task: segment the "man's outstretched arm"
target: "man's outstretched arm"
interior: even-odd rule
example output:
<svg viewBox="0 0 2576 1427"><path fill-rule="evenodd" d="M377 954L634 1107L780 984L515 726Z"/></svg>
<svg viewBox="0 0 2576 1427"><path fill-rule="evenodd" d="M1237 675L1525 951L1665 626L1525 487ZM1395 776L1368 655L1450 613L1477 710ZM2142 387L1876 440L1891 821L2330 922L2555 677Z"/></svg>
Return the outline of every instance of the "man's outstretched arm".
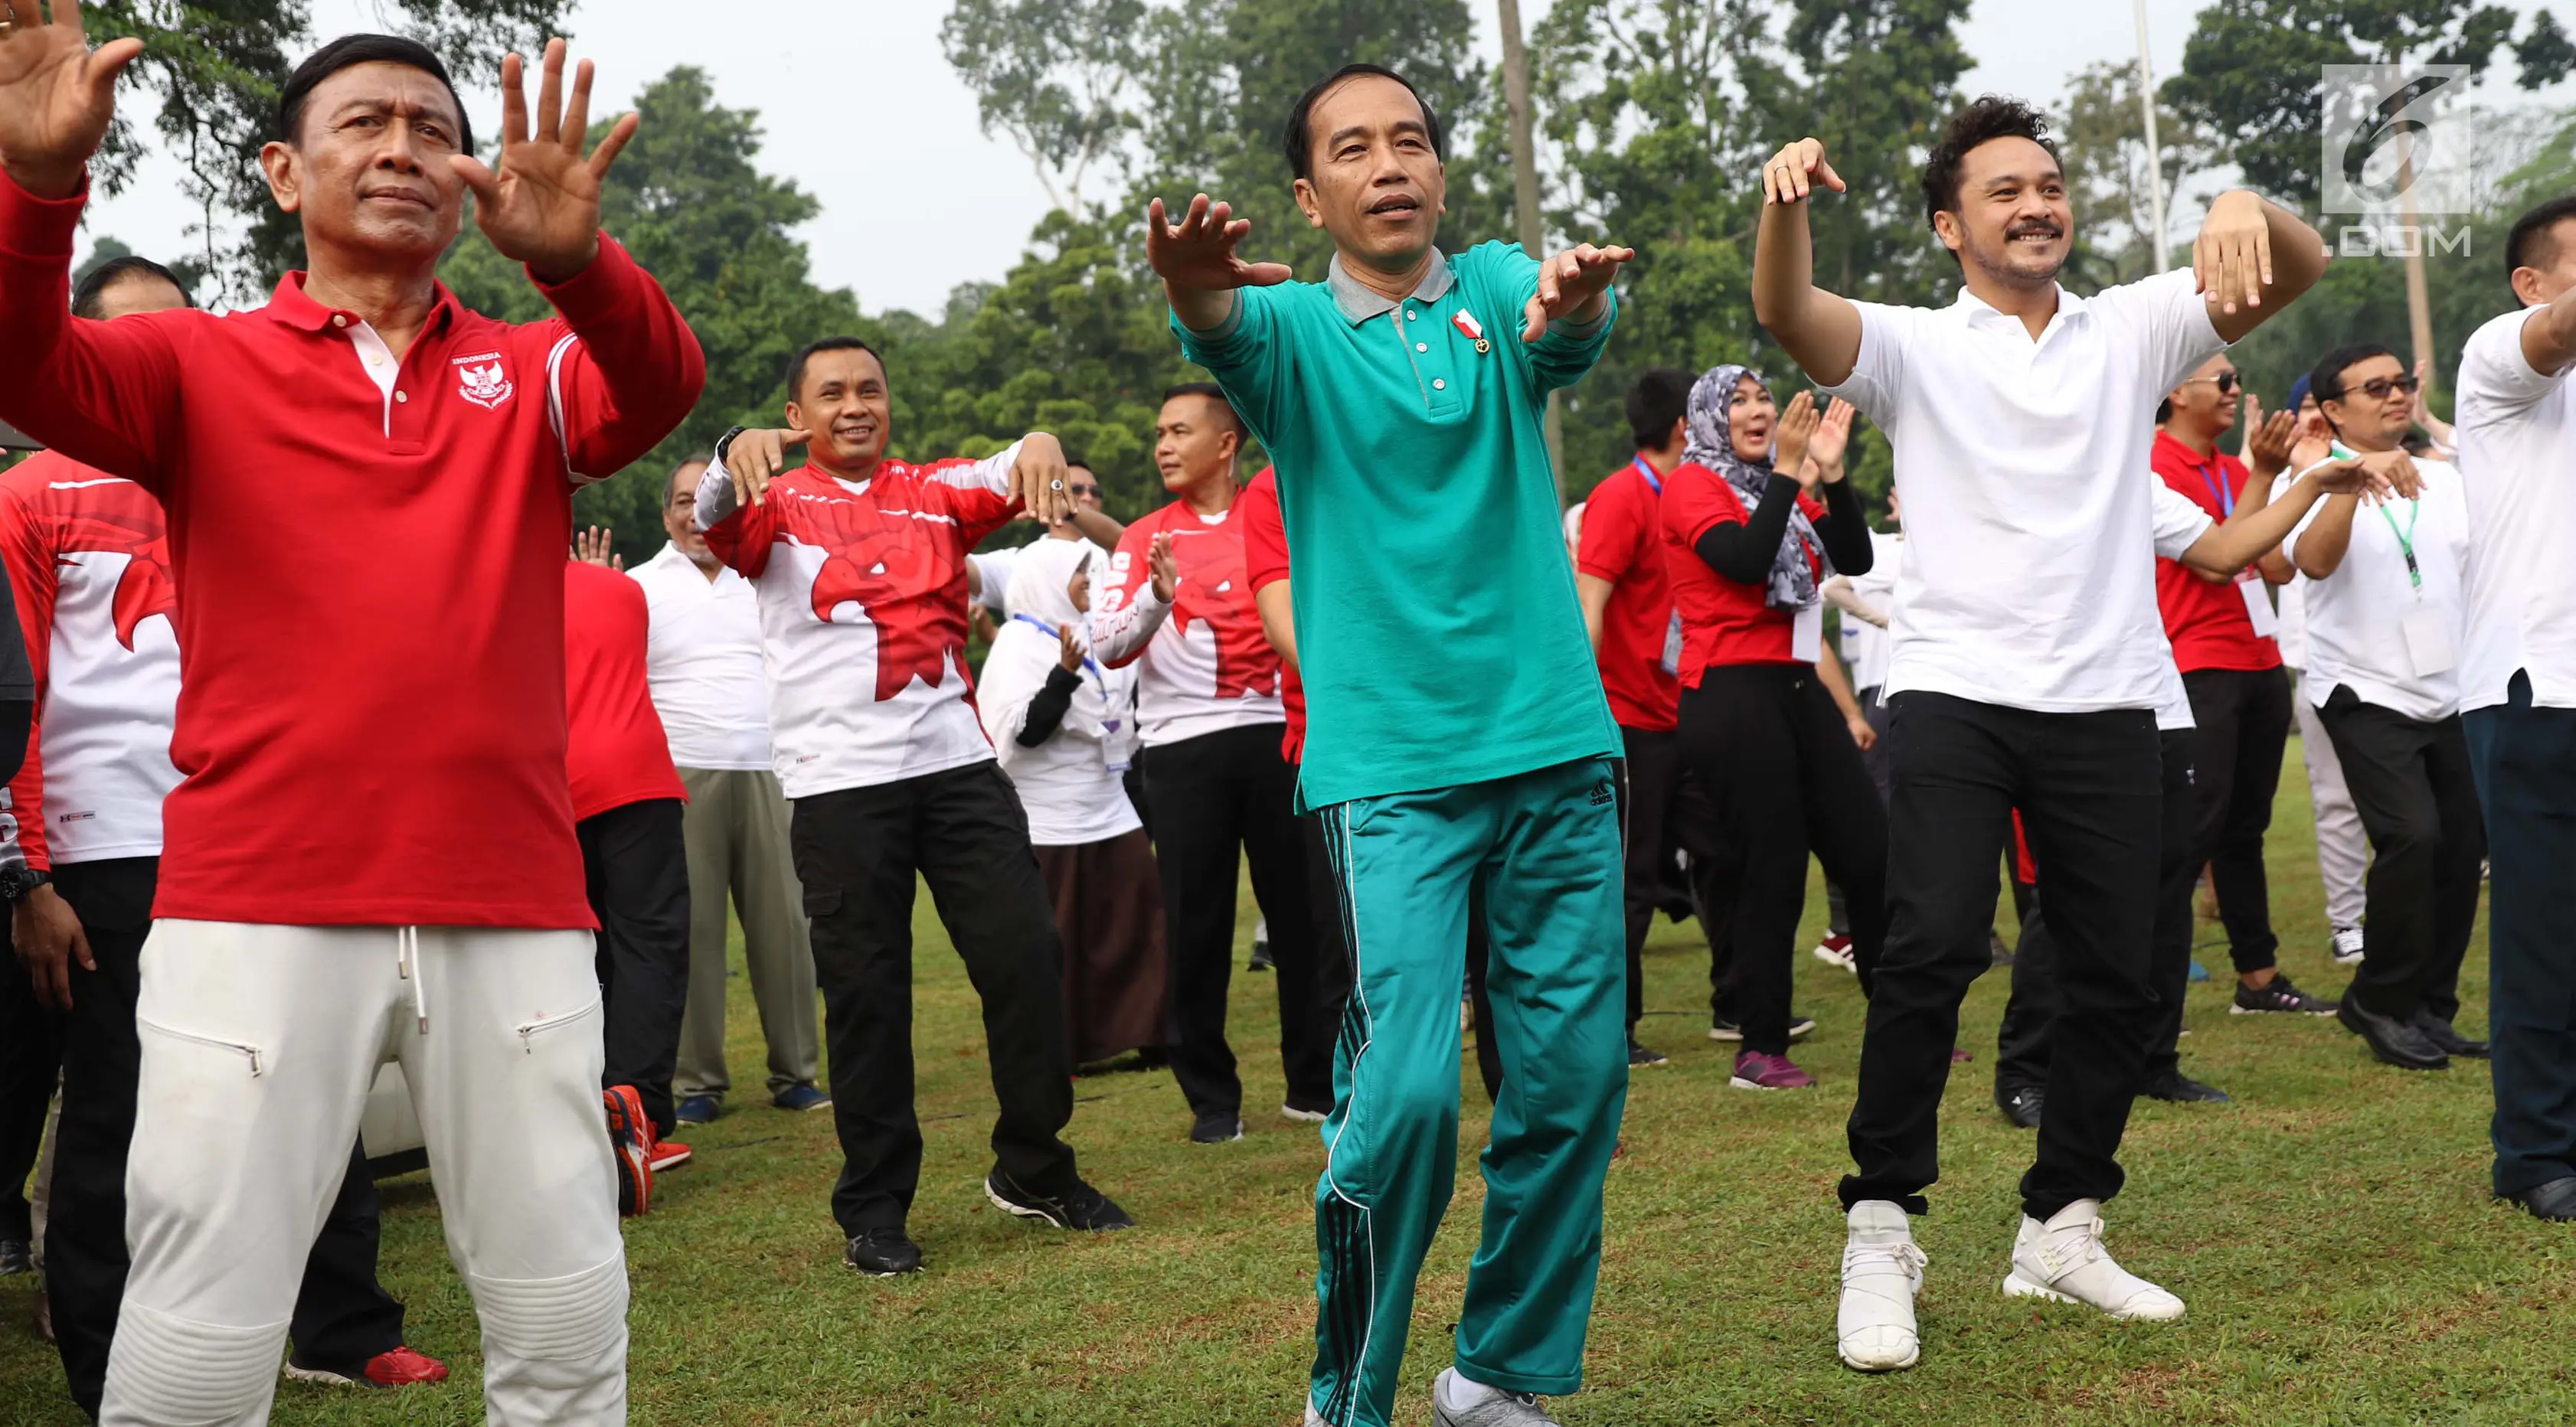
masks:
<svg viewBox="0 0 2576 1427"><path fill-rule="evenodd" d="M1838 192L1846 186L1827 161L1820 141L1806 137L1782 148L1763 168L1764 204L1757 235L1752 289L1756 318L1812 381L1831 388L1849 380L1859 360L1862 327L1859 311L1849 300L1814 286L1807 198L1818 182Z"/></svg>

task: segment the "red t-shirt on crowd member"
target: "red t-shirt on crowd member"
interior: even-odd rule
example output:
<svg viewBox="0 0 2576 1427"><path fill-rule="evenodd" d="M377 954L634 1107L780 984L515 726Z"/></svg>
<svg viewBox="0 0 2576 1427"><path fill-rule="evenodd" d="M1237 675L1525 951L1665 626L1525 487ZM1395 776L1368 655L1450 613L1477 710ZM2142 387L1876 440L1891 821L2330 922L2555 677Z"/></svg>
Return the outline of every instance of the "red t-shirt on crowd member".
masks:
<svg viewBox="0 0 2576 1427"><path fill-rule="evenodd" d="M1710 568L1693 547L1708 530L1722 523L1746 523L1751 515L1723 476L1697 463L1684 463L1667 478L1661 504L1661 527L1669 582L1685 631L1678 676L1681 687L1699 688L1703 671L1710 666L1802 663L1794 651L1794 615L1767 605L1767 585L1748 585L1723 578ZM1824 505L1802 494L1798 503L1811 521L1825 515ZM1820 551L1810 546L1807 557L1821 579L1823 564Z"/></svg>
<svg viewBox="0 0 2576 1427"><path fill-rule="evenodd" d="M1665 665L1674 626L1673 596L1667 577L1660 507L1664 482L1641 457L1604 479L1589 496L1575 560L1578 572L1611 582L1614 588L1604 609L1597 663L1616 722L1623 727L1664 732L1676 727L1679 680Z"/></svg>
<svg viewBox="0 0 2576 1427"><path fill-rule="evenodd" d="M2177 561L2159 558L2156 565L2159 607L2178 668L2185 672L2204 670L2262 671L2282 666L2276 638L2256 634L2247 594L2269 599L2260 573L2249 567L2237 581L2211 584ZM2232 513L2250 474L2239 459L2219 451L2207 459L2179 440L2160 430L2153 441L2151 465L2165 483L2222 522Z"/></svg>
<svg viewBox="0 0 2576 1427"><path fill-rule="evenodd" d="M163 503L176 590L182 675L171 758L185 780L167 797L155 916L256 924L593 928L566 777L562 575L574 487L612 475L647 454L696 405L706 373L700 346L661 288L610 238L577 276L542 291L558 315L518 326L476 314L438 287L416 338L398 359L360 313L324 306L289 272L264 307L221 313L181 309L92 322L69 315L69 275L84 200L39 200L0 176L0 417L69 458L136 482Z"/></svg>
<svg viewBox="0 0 2576 1427"><path fill-rule="evenodd" d="M1242 523L1247 586L1256 595L1269 584L1290 578L1290 563L1272 467L1265 467L1243 491L1235 506L1235 517ZM1301 680L1295 669L1282 659L1280 697L1286 720L1282 757L1291 764L1301 762L1306 719L1305 699Z"/></svg>
<svg viewBox="0 0 2576 1427"><path fill-rule="evenodd" d="M1243 531L1232 507L1213 517L1199 515L1185 500L1177 500L1128 526L1110 563L1110 575L1093 589L1094 657L1115 668L1138 664L1138 720L1142 744L1151 748L1222 730L1280 722L1284 716L1279 694L1281 661L1266 639L1252 595ZM1150 587L1151 540L1169 533L1179 577L1171 606L1165 611Z"/></svg>
<svg viewBox="0 0 2576 1427"><path fill-rule="evenodd" d="M573 561L564 570L568 777L576 822L633 802L686 797L669 752L665 731L650 696L647 674L648 606L641 587L633 580L604 567Z"/></svg>

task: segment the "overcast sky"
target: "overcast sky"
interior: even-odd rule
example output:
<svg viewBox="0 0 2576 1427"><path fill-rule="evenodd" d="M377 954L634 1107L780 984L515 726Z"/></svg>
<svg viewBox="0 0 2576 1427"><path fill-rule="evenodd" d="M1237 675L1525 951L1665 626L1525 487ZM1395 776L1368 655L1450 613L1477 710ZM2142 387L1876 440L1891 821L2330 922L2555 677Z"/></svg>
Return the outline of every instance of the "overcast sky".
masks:
<svg viewBox="0 0 2576 1427"><path fill-rule="evenodd" d="M853 288L866 311L905 307L934 315L958 282L1002 277L1048 204L1044 191L1015 147L978 131L974 97L944 61L937 38L943 0L728 0L722 24L709 25L704 0L581 0L572 19L576 54L596 60L603 107L623 109L643 84L684 62L709 71L719 103L761 111L767 136L763 167L792 176L821 200L823 212L804 231L820 282ZM2137 38L2131 6L2116 0L1976 0L1961 39L1978 64L1962 81L1967 93L1995 90L2043 100L2062 94L2066 77L2099 59L2133 59ZM178 165L155 158L124 195L93 207L90 232L112 234L148 255L167 258L203 245L188 234L198 215L182 195ZM2197 0L2148 0L2152 64L2159 80L2177 68ZM375 0L315 0L315 32L321 36L391 26ZM497 99L465 77L478 131L498 130ZM1491 0L1469 0L1485 21L1484 49L1498 57ZM1549 0L1524 0L1525 23L1535 24ZM2537 0L2513 0L2519 10L2539 8Z"/></svg>

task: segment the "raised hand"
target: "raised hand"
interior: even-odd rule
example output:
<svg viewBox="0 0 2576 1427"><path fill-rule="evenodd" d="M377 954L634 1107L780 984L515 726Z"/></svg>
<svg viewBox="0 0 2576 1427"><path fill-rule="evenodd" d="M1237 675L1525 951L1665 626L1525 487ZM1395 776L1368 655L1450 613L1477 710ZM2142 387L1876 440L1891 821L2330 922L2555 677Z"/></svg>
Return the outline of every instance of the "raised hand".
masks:
<svg viewBox="0 0 2576 1427"><path fill-rule="evenodd" d="M1846 183L1827 161L1821 141L1810 136L1786 145L1764 164L1762 178L1765 204L1786 204L1805 200L1818 181L1837 193L1847 191Z"/></svg>
<svg viewBox="0 0 2576 1427"><path fill-rule="evenodd" d="M1615 278L1618 267L1635 256L1633 249L1618 246L1598 247L1588 243L1550 257L1540 267L1536 293L1525 306L1525 323L1521 340L1533 344L1543 336L1549 321L1582 309L1603 295Z"/></svg>
<svg viewBox="0 0 2576 1427"><path fill-rule="evenodd" d="M1811 391L1801 391L1795 395L1781 412L1776 426L1772 468L1775 472L1790 475L1811 495L1820 477L1806 459L1810 443L1822 422Z"/></svg>
<svg viewBox="0 0 2576 1427"><path fill-rule="evenodd" d="M2425 432L2439 446L2449 448L2456 447L2454 427L2433 414L2429 402L2431 391L2431 363L2429 359L2420 359L2414 364L2413 373L2417 382L2411 413L2414 424Z"/></svg>
<svg viewBox="0 0 2576 1427"><path fill-rule="evenodd" d="M523 83L523 62L517 54L506 55L502 63L503 137L497 172L471 156L451 156L450 162L477 197L477 221L494 247L506 257L523 263L542 281L559 284L579 274L597 254L601 194L605 174L636 131L638 120L632 113L619 119L593 152L584 155L594 65L585 59L577 68L569 103L563 99L564 41L558 38L547 43L533 138Z"/></svg>
<svg viewBox="0 0 2576 1427"><path fill-rule="evenodd" d="M586 532L576 531L571 556L577 562L593 565L619 572L623 571L622 555L612 554L613 535L599 526L591 526Z"/></svg>
<svg viewBox="0 0 2576 1427"><path fill-rule="evenodd" d="M2299 423L2296 412L2284 409L2260 420L2260 404L2249 394L2246 411L2246 451L2252 472L2268 478L2290 463L2299 434Z"/></svg>
<svg viewBox="0 0 2576 1427"><path fill-rule="evenodd" d="M765 492L774 479L786 469L786 451L809 443L812 434L804 429L750 429L737 434L725 450L722 463L733 484L736 507L765 504Z"/></svg>
<svg viewBox="0 0 2576 1427"><path fill-rule="evenodd" d="M1069 487L1069 468L1059 439L1048 433L1032 432L1024 438L1013 471L1013 494L1029 517L1050 529L1068 519L1073 510L1073 499Z"/></svg>
<svg viewBox="0 0 2576 1427"><path fill-rule="evenodd" d="M2262 201L2249 191L2239 189L2222 194L2211 205L2194 246L2195 285L2211 305L2226 314L2262 306L2262 289L2273 281L2274 274L2268 218Z"/></svg>
<svg viewBox="0 0 2576 1427"><path fill-rule="evenodd" d="M38 198L66 199L79 191L85 166L102 141L113 119L113 92L117 75L144 50L141 40L129 37L113 40L93 51L88 45L79 0L52 0L52 22L43 21L37 0L8 0L0 9L10 23L0 29L0 166L19 186Z"/></svg>
<svg viewBox="0 0 2576 1427"><path fill-rule="evenodd" d="M1235 251L1250 229L1250 220L1232 218L1229 204L1212 201L1203 193L1196 195L1178 223L1168 220L1163 200L1156 198L1149 204L1146 244L1148 260L1156 274L1175 287L1212 291L1279 284L1293 278L1293 269L1284 263L1245 263Z"/></svg>
<svg viewBox="0 0 2576 1427"><path fill-rule="evenodd" d="M1828 484L1841 482L1846 474L1845 455L1856 408L1840 398L1833 398L1827 406L1806 446L1806 464L1816 470L1821 481ZM1800 478L1803 485L1807 481L1802 471Z"/></svg>
<svg viewBox="0 0 2576 1427"><path fill-rule="evenodd" d="M1152 588L1158 600L1168 604L1174 600L1180 576L1172 547L1172 536L1168 533L1159 533L1153 537L1149 547L1148 566Z"/></svg>
<svg viewBox="0 0 2576 1427"><path fill-rule="evenodd" d="M1061 668L1070 673L1079 671L1086 657L1076 621L1068 620L1059 627L1060 650L1059 663Z"/></svg>

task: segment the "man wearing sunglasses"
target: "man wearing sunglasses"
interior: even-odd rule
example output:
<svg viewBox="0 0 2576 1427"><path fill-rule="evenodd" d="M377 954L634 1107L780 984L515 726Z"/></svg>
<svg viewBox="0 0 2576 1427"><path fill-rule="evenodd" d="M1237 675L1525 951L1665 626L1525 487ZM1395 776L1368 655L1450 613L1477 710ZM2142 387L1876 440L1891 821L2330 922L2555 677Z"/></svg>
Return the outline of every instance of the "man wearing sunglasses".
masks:
<svg viewBox="0 0 2576 1427"><path fill-rule="evenodd" d="M2193 863L2210 865L2238 982L2231 1009L2239 1013L2327 1014L2336 1008L2295 987L2276 965L2277 940L2270 923L2263 849L2292 717L2291 689L2275 635L2278 623L2263 568L2250 566L2232 578L2201 574L2179 562L2159 559L2156 566L2159 609L2199 728L2194 785L2197 806ZM2220 521L2264 505L2285 453L2277 452L2251 480L2245 462L2218 449L2218 440L2237 424L2240 379L2230 359L2219 354L2199 367L2160 402L2150 464L2161 481ZM2153 1077L2145 1093L2165 1101L2225 1099L2213 1089L2173 1072ZM2249 454L2261 422L2259 408L2247 396L2246 435ZM2283 579L2291 572L2272 561Z"/></svg>

